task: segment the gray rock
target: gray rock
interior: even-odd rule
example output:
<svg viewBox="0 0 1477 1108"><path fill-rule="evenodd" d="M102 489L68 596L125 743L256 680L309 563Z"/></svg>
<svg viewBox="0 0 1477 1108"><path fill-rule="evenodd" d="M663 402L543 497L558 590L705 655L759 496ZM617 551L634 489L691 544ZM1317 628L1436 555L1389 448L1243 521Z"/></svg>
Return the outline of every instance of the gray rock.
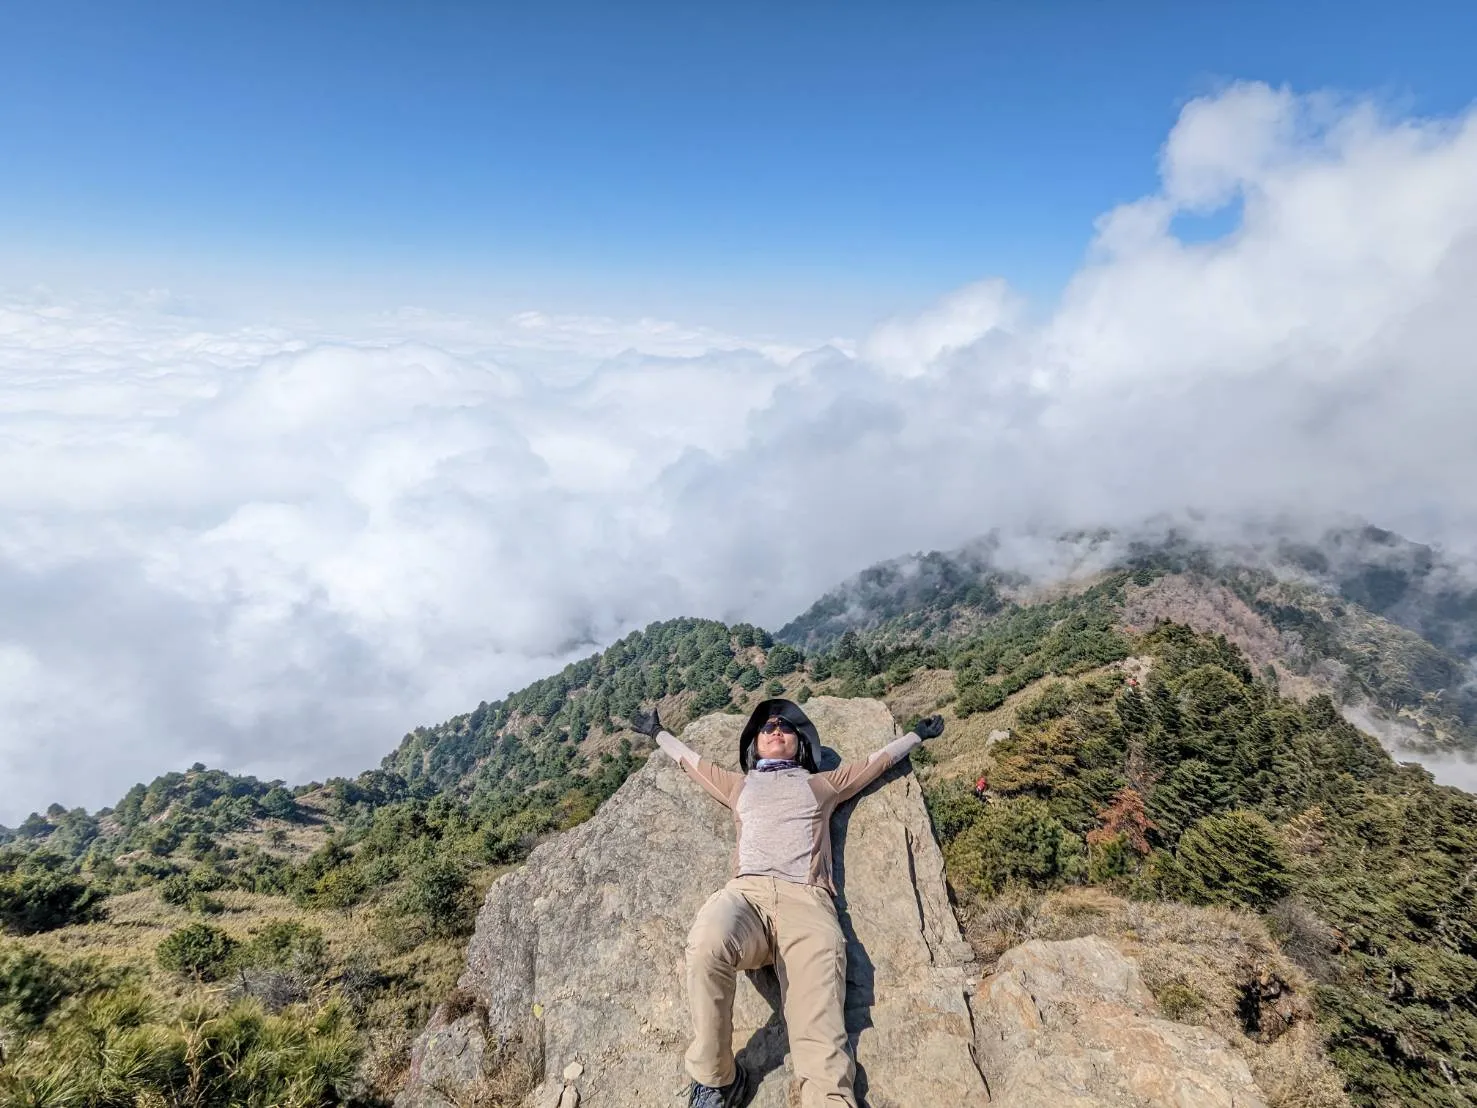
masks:
<svg viewBox="0 0 1477 1108"><path fill-rule="evenodd" d="M1099 936L1059 942L1031 941L1004 953L974 1000L980 1056L989 1075L997 1108L1266 1108L1245 1061L1215 1032L1158 1018L1155 1000L1140 978L1137 965Z"/></svg>
<svg viewBox="0 0 1477 1108"><path fill-rule="evenodd" d="M435 1013L412 1050L412 1068L417 1086L422 1092L421 1098L410 1103L440 1106L454 1102L437 1090L480 1089L484 1075L494 1054L488 1041L486 1024L480 1011L453 1016L443 1004Z"/></svg>
<svg viewBox="0 0 1477 1108"><path fill-rule="evenodd" d="M706 898L727 879L733 840L731 818L662 754L655 754L590 821L542 844L523 867L494 883L480 913L461 987L478 998L493 1037L533 1025L541 1036L545 1073L557 1075L578 1059L586 1065L579 1092L586 1108L645 1108L678 1104L687 1081L681 1061L690 1033L684 991L683 949L690 921ZM916 781L905 763L836 814L833 824L841 920L848 937L848 1022L858 1063L858 1089L869 1108L911 1108L927 1104L984 1104L988 1098L972 1052L973 1029L964 991L969 954L948 904L942 864ZM398 1108L443 1108L479 1078L475 1066L493 1053L476 1019L447 1020L439 1013L414 1050L411 1076ZM735 1047L760 1084L751 1104L758 1108L781 1108L790 1100L785 1036L772 969L742 977L735 1007ZM844 760L865 757L897 733L889 712L881 702L822 697L806 704L825 744ZM720 764L734 766L742 717L714 714L690 725L683 740ZM545 1104L559 1084L556 1076L529 1100Z"/></svg>

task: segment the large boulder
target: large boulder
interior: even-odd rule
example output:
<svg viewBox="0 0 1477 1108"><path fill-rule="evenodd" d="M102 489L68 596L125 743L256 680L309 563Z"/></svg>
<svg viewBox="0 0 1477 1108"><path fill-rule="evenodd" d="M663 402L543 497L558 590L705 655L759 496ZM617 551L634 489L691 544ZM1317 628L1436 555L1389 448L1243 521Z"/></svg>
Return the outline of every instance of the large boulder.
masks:
<svg viewBox="0 0 1477 1108"><path fill-rule="evenodd" d="M587 1108L652 1108L680 1104L687 1082L681 1059L690 1035L684 988L683 954L687 929L703 901L727 879L734 836L730 816L663 754L655 754L590 821L542 844L523 867L494 883L480 913L458 995L440 1010L414 1049L410 1078L398 1108L443 1108L473 1101L489 1079L490 1060L510 1057L506 1044L517 1036L537 1047L547 1079L526 1100L532 1106L577 1101ZM961 938L947 898L942 862L916 782L906 762L835 814L833 828L839 914L848 939L847 1023L858 1063L858 1091L869 1108L912 1108L927 1104L985 1104L989 1098L973 1056L971 1019L965 993L970 950ZM741 1060L761 1081L751 1104L759 1108L782 1108L790 1097L786 1040L772 968L741 977L735 1009L735 1044ZM821 697L805 705L834 761L864 758L897 734L887 707L876 701ZM693 723L683 741L720 764L735 766L742 717L716 714Z"/></svg>
<svg viewBox="0 0 1477 1108"><path fill-rule="evenodd" d="M1031 941L1007 951L981 985L973 1006L977 1017L979 1054L989 1073L995 1108L1266 1108L1245 1061L1211 1030L1159 1019L1155 1000L1140 978L1137 964L1098 936L1057 942Z"/></svg>

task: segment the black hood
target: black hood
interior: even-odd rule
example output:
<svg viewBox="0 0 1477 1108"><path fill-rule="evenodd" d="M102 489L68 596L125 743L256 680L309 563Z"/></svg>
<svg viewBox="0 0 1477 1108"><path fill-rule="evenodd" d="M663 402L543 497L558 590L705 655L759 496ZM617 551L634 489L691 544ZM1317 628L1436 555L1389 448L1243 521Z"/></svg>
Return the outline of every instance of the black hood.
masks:
<svg viewBox="0 0 1477 1108"><path fill-rule="evenodd" d="M817 729L797 704L787 699L769 699L758 703L743 730L740 739L740 766L746 772L754 768L756 740L759 729L771 716L779 716L795 726L799 737L797 759L801 766L813 773L818 772L821 754L821 746Z"/></svg>

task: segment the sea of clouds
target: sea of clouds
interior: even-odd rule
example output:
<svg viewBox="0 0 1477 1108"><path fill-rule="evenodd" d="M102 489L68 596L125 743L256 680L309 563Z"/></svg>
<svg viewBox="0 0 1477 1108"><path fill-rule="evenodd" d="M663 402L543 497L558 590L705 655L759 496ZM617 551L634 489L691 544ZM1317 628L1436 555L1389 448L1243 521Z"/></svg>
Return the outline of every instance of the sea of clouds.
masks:
<svg viewBox="0 0 1477 1108"><path fill-rule="evenodd" d="M1054 306L1033 316L1004 280L988 278L854 340L808 349L672 324L538 314L484 320L415 309L345 325L225 324L156 293L117 301L33 290L0 298L0 789L0 821L13 824L33 807L110 804L133 782L194 761L296 782L370 767L407 730L495 698L654 619L693 614L779 626L843 577L882 557L957 545L982 532L1117 525L1193 510L1212 518L1358 516L1461 553L1477 547L1477 116L1405 119L1367 102L1241 84L1187 104L1162 150L1160 191L1103 214L1085 261ZM1237 210L1234 230L1208 241L1185 241L1184 218Z"/></svg>

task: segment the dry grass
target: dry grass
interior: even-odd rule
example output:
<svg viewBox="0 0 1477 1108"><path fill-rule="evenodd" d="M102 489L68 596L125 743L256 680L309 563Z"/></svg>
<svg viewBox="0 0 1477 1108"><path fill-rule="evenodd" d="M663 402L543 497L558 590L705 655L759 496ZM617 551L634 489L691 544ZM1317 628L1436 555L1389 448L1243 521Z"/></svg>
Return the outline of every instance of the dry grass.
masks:
<svg viewBox="0 0 1477 1108"><path fill-rule="evenodd" d="M158 969L155 957L156 946L176 928L204 919L245 943L269 921L290 921L322 930L327 947L328 969L313 993L320 1002L335 992L343 992L364 1031L365 1052L357 1083L370 1097L390 1101L406 1077L412 1044L429 1019L437 1001L452 991L465 965L466 939L406 936L403 920L387 930L372 909L356 909L352 914L301 908L288 899L227 889L215 894L225 910L208 918L162 902L153 888L109 897L106 920L10 940L60 960L86 957L108 966L135 970L145 979L148 991L173 1004L202 999L225 1000L233 981L204 986ZM373 985L360 997L350 996L354 973L367 974ZM496 874L490 870L478 875L479 894ZM515 1083L516 1062L499 1088ZM385 930L397 933L397 946L384 942ZM484 1100L486 1108L505 1101Z"/></svg>
<svg viewBox="0 0 1477 1108"><path fill-rule="evenodd" d="M264 818L248 830L229 832L219 837L222 844L240 851L250 846L259 849L264 853L298 863L324 845L334 832L334 826L325 814L306 805L302 805L310 818L305 820L289 821Z"/></svg>
<svg viewBox="0 0 1477 1108"><path fill-rule="evenodd" d="M901 684L894 687L885 694L884 700L895 718L902 724L915 717L928 715L946 708L954 693L953 671L949 670L922 669L917 671Z"/></svg>
<svg viewBox="0 0 1477 1108"><path fill-rule="evenodd" d="M1298 1023L1282 1036L1249 1060L1255 1079L1265 1095L1270 1108L1340 1108L1349 1104L1341 1077L1326 1059L1316 1027L1310 1023Z"/></svg>
<svg viewBox="0 0 1477 1108"><path fill-rule="evenodd" d="M939 712L945 719L945 730L941 736L929 741L928 749L934 760L924 780L963 777L972 779L990 768L991 760L987 751L989 735L993 730L1007 730L1014 725L1019 704L1030 696L1034 686L1012 696L997 709L962 718L957 715L951 699L954 691L952 671L922 670L888 692L884 699L896 719L903 723L913 716Z"/></svg>
<svg viewBox="0 0 1477 1108"><path fill-rule="evenodd" d="M322 929L333 960L342 960L363 949L369 936L368 913L361 911L349 914L301 908L287 898L226 889L212 895L224 906L221 914L205 917L164 903L153 888L108 897L106 919L93 923L71 926L17 940L45 953L60 956L94 955L116 964L152 962L154 947L174 929L204 918L239 939L248 939L255 930L270 921L287 920Z"/></svg>
<svg viewBox="0 0 1477 1108"><path fill-rule="evenodd" d="M1249 913L1221 908L1199 908L1171 902L1129 902L1096 888L1074 888L1051 894L1012 893L976 904L964 921L966 936L987 968L1009 948L1031 939L1062 940L1098 934L1138 961L1145 984L1154 993L1166 1018L1204 1026L1222 1035L1245 1059L1272 1108L1343 1108L1348 1105L1341 1078L1326 1059L1310 1006L1311 986L1305 975L1282 954L1260 918Z"/></svg>
<svg viewBox="0 0 1477 1108"><path fill-rule="evenodd" d="M359 1079L366 1100L384 1102L391 1101L404 1084L409 1072L412 1047L417 1033L398 1028L377 1028L369 1031L365 1041L365 1054L359 1070Z"/></svg>
<svg viewBox="0 0 1477 1108"><path fill-rule="evenodd" d="M514 1058L496 1068L489 1074L483 1075L469 1084L455 1088L434 1086L433 1090L455 1108L518 1108L539 1082L537 1074L529 1064L520 1058Z"/></svg>

